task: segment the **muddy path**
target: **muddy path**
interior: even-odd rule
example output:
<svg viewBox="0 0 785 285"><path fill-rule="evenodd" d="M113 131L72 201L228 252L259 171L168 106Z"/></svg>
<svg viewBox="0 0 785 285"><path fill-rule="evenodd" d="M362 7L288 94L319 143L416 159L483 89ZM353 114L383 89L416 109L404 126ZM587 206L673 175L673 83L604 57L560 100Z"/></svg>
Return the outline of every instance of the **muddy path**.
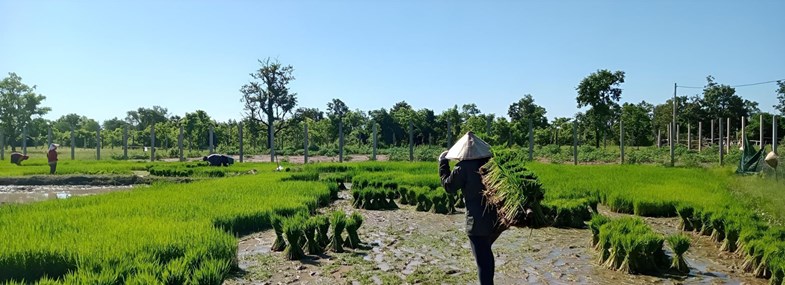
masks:
<svg viewBox="0 0 785 285"><path fill-rule="evenodd" d="M66 199L75 196L80 196L93 195L118 191L128 191L136 187L145 187L143 186L125 185L105 186L83 185L0 185L0 205L8 203L26 203L33 202L56 199Z"/></svg>
<svg viewBox="0 0 785 285"><path fill-rule="evenodd" d="M351 209L348 192L340 192L342 198L321 212L342 209L347 212L360 211L365 219L359 233L361 240L371 245L370 249L308 257L300 261L287 261L281 253L269 251L275 236L273 231L266 231L243 237L239 240L238 259L240 268L223 284L476 284L476 269L464 228L464 214L444 215L416 212L412 206L406 205L395 211L372 211ZM738 269L741 259L731 254L719 252L717 244L704 237L692 235L693 245L685 256L693 271L687 277L661 277L641 275L630 275L610 270L597 265L597 254L590 246L591 232L587 229L565 229L549 228L534 230L513 228L505 232L495 243L493 248L496 259L496 284L753 284L767 284L767 280L759 279L740 273ZM677 233L678 218L644 218L656 231L666 234ZM621 214L607 213L616 217Z"/></svg>

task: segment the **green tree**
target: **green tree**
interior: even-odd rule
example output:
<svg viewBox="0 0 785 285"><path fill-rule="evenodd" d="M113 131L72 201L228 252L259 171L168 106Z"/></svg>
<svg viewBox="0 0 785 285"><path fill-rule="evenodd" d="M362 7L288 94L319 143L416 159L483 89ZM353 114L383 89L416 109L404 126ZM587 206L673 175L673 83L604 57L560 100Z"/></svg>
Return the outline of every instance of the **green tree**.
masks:
<svg viewBox="0 0 785 285"><path fill-rule="evenodd" d="M705 109L706 115L710 118L729 118L737 120L743 116L748 116L757 109L757 103L746 100L737 95L735 88L727 85L715 83L713 76L707 76L707 84L703 90L703 101L705 104Z"/></svg>
<svg viewBox="0 0 785 285"><path fill-rule="evenodd" d="M652 120L651 116L654 106L644 101L638 104L624 103L621 109L622 114L621 117L623 124L625 136L625 144L636 146L646 146L651 145L651 128Z"/></svg>
<svg viewBox="0 0 785 285"><path fill-rule="evenodd" d="M778 89L776 90L777 96L778 104L774 105L773 107L778 111L779 111L781 116L785 116L785 81L777 81Z"/></svg>
<svg viewBox="0 0 785 285"><path fill-rule="evenodd" d="M618 107L617 102L621 99L622 89L617 86L624 82L625 73L621 71L612 72L608 70L598 70L582 80L576 89L578 93L577 99L578 107L592 106L586 113L587 116L595 130L595 146L599 148L601 133L604 134L612 122L612 118L614 114L614 108Z"/></svg>
<svg viewBox="0 0 785 285"><path fill-rule="evenodd" d="M548 125L545 108L535 104L532 95L526 94L517 102L510 105L508 109L508 115L512 122L522 121L528 124L528 120L532 120L533 128L542 128Z"/></svg>
<svg viewBox="0 0 785 285"><path fill-rule="evenodd" d="M4 134L4 138L9 141L13 152L24 127L29 124L36 115L40 116L49 112L52 108L40 106L46 97L35 92L36 86L31 87L23 83L21 77L14 73L9 73L8 77L4 78L0 83L0 131Z"/></svg>
<svg viewBox="0 0 785 285"><path fill-rule="evenodd" d="M284 66L279 61L268 58L266 60L258 60L261 67L253 73L249 75L254 79L241 87L240 91L244 96L240 99L244 104L244 109L246 112L246 117L255 123L263 125L267 128L267 140L268 146L273 146L273 138L278 132L287 127L285 117L292 112L297 103L297 93L290 93L288 84L296 78L293 75L294 68L290 65ZM271 156L271 162L276 158Z"/></svg>

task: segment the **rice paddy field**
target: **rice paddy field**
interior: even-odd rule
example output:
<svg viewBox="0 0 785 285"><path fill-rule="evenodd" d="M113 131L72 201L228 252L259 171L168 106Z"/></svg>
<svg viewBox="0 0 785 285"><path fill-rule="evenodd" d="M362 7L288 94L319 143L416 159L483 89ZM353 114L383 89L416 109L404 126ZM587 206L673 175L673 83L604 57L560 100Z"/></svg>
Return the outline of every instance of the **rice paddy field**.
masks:
<svg viewBox="0 0 785 285"><path fill-rule="evenodd" d="M435 162L369 162L284 164L282 171L275 171L277 165L270 163L237 163L229 167L205 167L196 162L79 161L62 160L58 165L58 176L81 175L115 176L138 175L157 177L191 177L190 183L157 182L132 190L30 203L0 203L0 284L220 284L238 272L238 241L247 234L272 230L272 216L288 217L313 214L338 199L339 184L351 185L346 195L353 208L365 211L404 211L403 207L432 215L447 215L461 212L461 195L448 195L441 189ZM759 175L737 176L730 167L665 167L658 164L617 165L613 164L575 165L529 162L524 166L537 176L544 192L543 209L553 227L596 230L597 241L607 241L608 247L598 249L598 259L613 252L604 261L614 266L596 266L605 270L626 270L636 274L671 274L670 264L681 265L681 257L665 256L664 250L674 242L681 253L689 247L684 237L661 236L646 229L637 219L598 223L597 204L605 205L610 211L645 217L679 217L679 229L684 235L709 237L719 248L743 260L742 272L771 284L781 284L785 267L785 203L783 182ZM49 173L44 158L33 157L21 166L0 163L0 177L38 176ZM657 259L636 253L645 246L657 254ZM630 238L624 231L645 233L650 239ZM418 283L402 278L399 283ZM279 263L289 262L281 255ZM345 255L334 253L341 260ZM653 265L643 264L656 259Z"/></svg>

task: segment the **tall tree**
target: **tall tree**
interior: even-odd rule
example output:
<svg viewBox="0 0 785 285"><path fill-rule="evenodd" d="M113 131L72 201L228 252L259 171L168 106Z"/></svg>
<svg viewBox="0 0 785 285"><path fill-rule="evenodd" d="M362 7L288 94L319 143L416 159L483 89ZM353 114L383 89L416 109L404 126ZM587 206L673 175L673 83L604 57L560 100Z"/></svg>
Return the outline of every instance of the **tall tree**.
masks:
<svg viewBox="0 0 785 285"><path fill-rule="evenodd" d="M517 102L510 105L508 109L508 115L510 118L511 122L521 121L527 124L529 120L532 120L533 128L542 128L547 126L546 109L534 103L533 95L526 94Z"/></svg>
<svg viewBox="0 0 785 285"><path fill-rule="evenodd" d="M284 66L277 60L267 59L258 61L261 67L253 73L250 74L253 80L241 87L240 91L243 96L241 100L244 104L244 110L246 110L246 117L252 121L264 125L267 129L268 138L267 140L268 146L272 146L273 136L286 127L285 120L286 115L291 113L297 104L297 93L291 93L288 86L291 81L296 79L293 75L294 68L290 65Z"/></svg>
<svg viewBox="0 0 785 285"><path fill-rule="evenodd" d="M780 112L780 115L785 116L785 81L777 81L778 87L777 92L776 90L777 96L778 104L773 106L774 108Z"/></svg>
<svg viewBox="0 0 785 285"><path fill-rule="evenodd" d="M715 83L713 76L707 76L707 84L703 90L703 100L705 107L706 114L711 118L731 118L737 120L742 116L749 116L757 107L757 103L751 102L742 98L736 94L736 89L728 85Z"/></svg>
<svg viewBox="0 0 785 285"><path fill-rule="evenodd" d="M651 116L654 106L642 100L642 102L638 104L624 103L621 110L622 113L621 118L622 118L626 144L637 146L644 146L651 145L651 126L652 120Z"/></svg>
<svg viewBox="0 0 785 285"><path fill-rule="evenodd" d="M331 100L333 101L327 103L327 112L328 116L333 120L341 120L348 111L349 113L349 109L345 103L339 99L335 98Z"/></svg>
<svg viewBox="0 0 785 285"><path fill-rule="evenodd" d="M24 126L28 124L32 121L34 115L43 115L52 110L48 107L39 106L47 98L35 92L36 86L31 87L23 83L21 77L14 73L9 73L9 76L0 81L0 129L4 135L5 139L9 140L12 150L15 151L17 139L21 134Z"/></svg>
<svg viewBox="0 0 785 285"><path fill-rule="evenodd" d="M621 71L612 72L604 69L591 74L582 80L577 88L578 94L577 98L578 108L588 106L592 107L585 113L595 129L595 146L599 147L600 140L601 136L612 122L611 120L614 113L614 109L618 109L618 101L621 99L622 89L617 86L624 82L625 73Z"/></svg>

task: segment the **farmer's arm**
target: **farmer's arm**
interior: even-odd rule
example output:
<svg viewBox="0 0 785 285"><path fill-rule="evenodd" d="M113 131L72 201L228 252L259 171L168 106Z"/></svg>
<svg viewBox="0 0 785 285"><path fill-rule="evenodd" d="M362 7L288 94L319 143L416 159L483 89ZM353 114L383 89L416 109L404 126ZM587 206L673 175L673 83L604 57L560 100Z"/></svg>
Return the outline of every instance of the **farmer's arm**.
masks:
<svg viewBox="0 0 785 285"><path fill-rule="evenodd" d="M449 165L449 160L444 159L440 160L439 171L440 176L442 185L448 193L455 193L459 189L463 188L465 180L465 175L462 167L458 164L451 172Z"/></svg>

